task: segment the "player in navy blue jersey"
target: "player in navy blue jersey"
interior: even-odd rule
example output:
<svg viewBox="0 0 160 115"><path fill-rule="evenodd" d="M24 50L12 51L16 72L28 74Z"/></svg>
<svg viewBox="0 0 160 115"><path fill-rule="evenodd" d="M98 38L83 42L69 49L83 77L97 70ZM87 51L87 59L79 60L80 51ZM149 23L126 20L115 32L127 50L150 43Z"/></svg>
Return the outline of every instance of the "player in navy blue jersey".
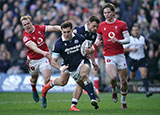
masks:
<svg viewBox="0 0 160 115"><path fill-rule="evenodd" d="M84 37L78 34L73 34L72 25L72 23L67 21L61 24L61 26L62 36L56 41L54 49L52 53L52 61L51 65L61 71L60 76L54 80L52 80L43 87L42 92L42 93L46 93L49 89L56 85L58 86L62 86L66 85L68 81L70 76L72 76L79 86L86 90L90 98L91 102L91 104L96 108L94 109L98 109L98 104L96 100L92 83L89 78L90 68L90 62L88 58L88 57L82 55L81 52L81 46L85 39ZM57 62L60 55L61 58L62 56L63 61L63 65L60 66ZM93 63L96 70L99 67L95 64L95 60L91 58L92 60L92 65Z"/></svg>
<svg viewBox="0 0 160 115"><path fill-rule="evenodd" d="M81 35L85 37L85 39L89 40L94 48L95 50L92 55L95 59L96 64L98 65L98 61L97 50L96 44L95 46L94 43L97 37L97 33L96 33L98 26L100 22L100 20L95 16L91 16L86 24L82 26L76 27L73 32ZM76 108L77 103L78 105L78 100L79 100L83 90L81 87L77 86L73 93L72 104L69 110L72 111L78 111L80 110ZM98 69L96 71L93 67L92 65L91 67L93 75L94 78L93 78L95 89L94 88L95 92L96 100L98 97L98 100L100 100L98 95L99 93L98 87L99 85ZM84 93L85 91L87 95L87 93L85 90ZM90 60L90 55L89 58Z"/></svg>

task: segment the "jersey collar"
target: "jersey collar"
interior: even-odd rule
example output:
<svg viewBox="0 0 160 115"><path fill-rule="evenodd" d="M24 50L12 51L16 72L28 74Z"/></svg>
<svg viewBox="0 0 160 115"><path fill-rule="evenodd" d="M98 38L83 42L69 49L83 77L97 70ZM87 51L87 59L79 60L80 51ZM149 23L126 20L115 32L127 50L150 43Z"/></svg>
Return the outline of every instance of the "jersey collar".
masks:
<svg viewBox="0 0 160 115"><path fill-rule="evenodd" d="M31 33L30 33L28 34L32 34L34 31L35 33L35 26L33 26L33 29ZM27 31L26 31L25 29L26 33L28 33Z"/></svg>
<svg viewBox="0 0 160 115"><path fill-rule="evenodd" d="M84 25L85 31L86 31L90 32L89 31L87 24Z"/></svg>
<svg viewBox="0 0 160 115"><path fill-rule="evenodd" d="M63 35L60 37L62 37L62 41L69 41L65 39ZM73 34L72 32L72 39L75 35L74 32Z"/></svg>
<svg viewBox="0 0 160 115"><path fill-rule="evenodd" d="M111 22L106 21L108 20L104 21L109 24L113 24L117 19L115 17L114 20Z"/></svg>

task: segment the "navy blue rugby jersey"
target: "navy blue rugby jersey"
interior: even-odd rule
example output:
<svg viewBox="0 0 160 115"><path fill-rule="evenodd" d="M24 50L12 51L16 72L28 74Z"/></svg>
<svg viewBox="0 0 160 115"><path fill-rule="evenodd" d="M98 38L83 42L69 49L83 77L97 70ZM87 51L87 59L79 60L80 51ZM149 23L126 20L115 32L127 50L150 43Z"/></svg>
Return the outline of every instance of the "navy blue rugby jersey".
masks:
<svg viewBox="0 0 160 115"><path fill-rule="evenodd" d="M87 25L86 23L84 26L80 26L75 28L76 31L73 32L83 35L85 38L86 39L92 41L92 43L93 45L97 37L97 33L93 33L89 32Z"/></svg>
<svg viewBox="0 0 160 115"><path fill-rule="evenodd" d="M89 61L87 57L82 55L80 50L81 46L81 45L85 40L86 39L82 36L77 34L73 34L72 37L72 39L67 41L65 40L64 40L63 36L58 39L55 44L54 50L52 51L52 55L54 55L61 56L63 59L63 63L64 65L68 65L69 63L69 67L68 70L71 71L75 71L83 59L84 59L88 62Z"/></svg>

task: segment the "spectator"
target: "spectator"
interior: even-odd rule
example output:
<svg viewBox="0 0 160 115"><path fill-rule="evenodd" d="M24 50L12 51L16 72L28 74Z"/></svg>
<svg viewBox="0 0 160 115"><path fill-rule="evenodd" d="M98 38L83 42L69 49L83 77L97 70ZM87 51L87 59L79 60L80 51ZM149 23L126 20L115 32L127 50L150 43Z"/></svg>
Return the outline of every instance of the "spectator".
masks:
<svg viewBox="0 0 160 115"><path fill-rule="evenodd" d="M14 74L23 73L27 73L27 68L28 70L26 63L27 58L26 57L26 50L21 50L20 53L19 57L15 60L14 61L11 66L7 72L9 74Z"/></svg>
<svg viewBox="0 0 160 115"><path fill-rule="evenodd" d="M5 44L3 43L1 44L0 45L0 54L4 52L8 53L7 54L7 58L9 61L11 56L10 53L7 49Z"/></svg>
<svg viewBox="0 0 160 115"><path fill-rule="evenodd" d="M21 41L17 41L16 44L15 48L13 49L12 50L11 55L12 57L11 62L13 62L19 58L21 50L22 50L23 46L23 45Z"/></svg>
<svg viewBox="0 0 160 115"><path fill-rule="evenodd" d="M149 50L148 54L148 58L147 63L148 61L148 73L149 81L150 79L151 83L154 83L154 81L157 77L158 79L158 58L160 57L156 57L154 54L154 51L153 50Z"/></svg>
<svg viewBox="0 0 160 115"><path fill-rule="evenodd" d="M126 2L123 1L125 0L121 0L120 4L121 14L121 19L127 23L129 29L130 31L133 24L136 20L137 14L138 12L139 0L135 0L132 8L131 4L130 6L129 3L127 6Z"/></svg>
<svg viewBox="0 0 160 115"><path fill-rule="evenodd" d="M0 55L0 72L2 72L6 73L8 69L10 66L10 60L7 58L8 56L7 52L2 52Z"/></svg>

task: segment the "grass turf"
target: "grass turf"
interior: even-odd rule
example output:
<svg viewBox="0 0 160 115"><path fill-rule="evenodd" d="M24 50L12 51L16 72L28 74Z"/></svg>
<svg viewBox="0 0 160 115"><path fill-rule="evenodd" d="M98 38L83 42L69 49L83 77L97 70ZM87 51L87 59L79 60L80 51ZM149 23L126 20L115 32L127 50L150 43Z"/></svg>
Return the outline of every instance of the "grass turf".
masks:
<svg viewBox="0 0 160 115"><path fill-rule="evenodd" d="M119 97L119 101L116 103L113 102L111 98L111 93L100 93L101 101L99 104L100 109L96 110L91 106L88 95L82 95L82 96L77 106L80 110L80 112L77 112L69 111L70 104L71 106L72 93L49 93L47 96L47 108L45 109L41 108L41 104L40 102L36 103L33 101L31 93L0 93L0 115L51 115L159 115L160 113L160 94L154 94L152 97L148 98L145 97L145 94L131 93L127 94L127 99L128 109L126 110L121 109L120 98L120 94Z"/></svg>

